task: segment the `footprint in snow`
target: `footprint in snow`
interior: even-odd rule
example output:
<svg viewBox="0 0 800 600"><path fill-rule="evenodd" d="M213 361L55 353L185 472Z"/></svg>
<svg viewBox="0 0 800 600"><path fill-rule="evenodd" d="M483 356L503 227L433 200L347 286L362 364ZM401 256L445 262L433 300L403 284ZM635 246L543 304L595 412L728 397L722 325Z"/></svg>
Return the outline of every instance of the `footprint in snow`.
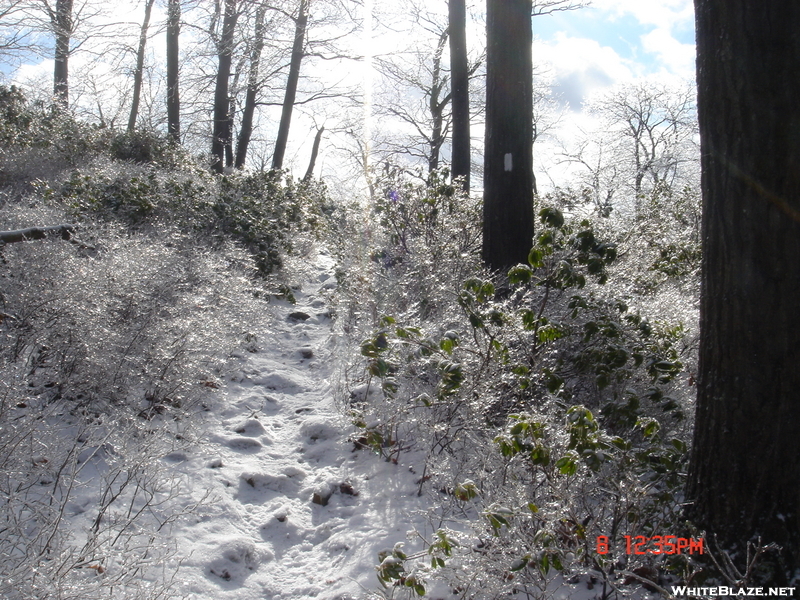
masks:
<svg viewBox="0 0 800 600"><path fill-rule="evenodd" d="M223 581L240 583L257 569L262 560L273 558L272 554L266 550L259 551L256 547L254 542L248 539L234 539L222 544L218 551L219 556L209 561L208 566L208 574Z"/></svg>
<svg viewBox="0 0 800 600"><path fill-rule="evenodd" d="M251 453L258 452L263 448L263 444L257 439L250 437L235 437L226 441L226 445L230 448L238 451Z"/></svg>
<svg viewBox="0 0 800 600"><path fill-rule="evenodd" d="M244 436L255 437L266 434L266 430L262 424L258 419L249 419L234 427L233 431Z"/></svg>

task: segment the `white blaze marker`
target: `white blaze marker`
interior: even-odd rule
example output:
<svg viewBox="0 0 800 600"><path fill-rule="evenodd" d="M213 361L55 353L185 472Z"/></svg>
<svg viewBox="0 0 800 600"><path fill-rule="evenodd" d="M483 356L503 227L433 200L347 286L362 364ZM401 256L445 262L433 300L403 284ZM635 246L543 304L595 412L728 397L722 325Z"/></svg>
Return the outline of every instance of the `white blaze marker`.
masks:
<svg viewBox="0 0 800 600"><path fill-rule="evenodd" d="M507 153L504 157L504 165L505 171L509 172L513 170L512 155L511 153Z"/></svg>

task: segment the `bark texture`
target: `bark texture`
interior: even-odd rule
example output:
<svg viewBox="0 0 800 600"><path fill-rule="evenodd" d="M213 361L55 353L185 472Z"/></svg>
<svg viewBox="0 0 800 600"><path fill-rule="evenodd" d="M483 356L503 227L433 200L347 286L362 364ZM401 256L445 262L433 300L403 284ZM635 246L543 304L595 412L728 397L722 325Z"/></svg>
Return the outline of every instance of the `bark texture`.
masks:
<svg viewBox="0 0 800 600"><path fill-rule="evenodd" d="M449 31L452 108L452 150L451 173L453 178L464 177L463 189L469 191L469 182L471 162L470 157L469 75L467 55L466 28L466 13L465 0L449 0Z"/></svg>
<svg viewBox="0 0 800 600"><path fill-rule="evenodd" d="M534 231L532 149L533 139L532 110L532 59L531 0L487 0L487 80L484 173L483 247L482 256L485 264L492 270L501 270L526 261L531 248Z"/></svg>
<svg viewBox="0 0 800 600"><path fill-rule="evenodd" d="M237 144L235 163L235 167L239 169L244 168L247 152L253 129L253 120L260 83L259 76L260 60L264 45L266 3L262 3L257 9L255 23L253 45L251 52L246 96Z"/></svg>
<svg viewBox="0 0 800 600"><path fill-rule="evenodd" d="M0 246L5 244L16 243L27 241L44 239L48 237L57 235L66 240L71 240L73 235L78 226L74 224L64 224L60 225L43 227L33 227L25 229L8 231L0 231Z"/></svg>
<svg viewBox="0 0 800 600"><path fill-rule="evenodd" d="M166 42L167 78L167 102L168 136L176 144L180 143L180 111L179 88L179 41L181 9L180 0L169 0L168 7L167 35Z"/></svg>
<svg viewBox="0 0 800 600"><path fill-rule="evenodd" d="M68 63L71 52L70 43L73 30L73 0L57 0L55 11L50 16L55 38L54 67L54 98L56 107L63 110L67 109L69 105Z"/></svg>
<svg viewBox="0 0 800 600"><path fill-rule="evenodd" d="M776 585L799 567L800 515L800 366L800 136L800 35L800 3L793 0L772 0L763 4L744 0L695 0L698 56L698 103L702 153L703 225L703 271L701 299L701 334L696 423L689 476L689 516L700 526L718 535L725 548L742 550L746 542L761 535L763 543L776 542L784 547L780 560L765 560L759 579Z"/></svg>
<svg viewBox="0 0 800 600"><path fill-rule="evenodd" d="M308 167L303 179L305 181L311 180L315 166L323 133L325 128L322 126L316 132L313 144L312 151Z"/></svg>
<svg viewBox="0 0 800 600"><path fill-rule="evenodd" d="M301 64L304 53L304 44L307 21L308 0L300 0L298 16L295 22L296 26L289 72L279 127L272 164L272 169L278 170L282 168L286 147L288 140L289 131L299 78Z"/></svg>
<svg viewBox="0 0 800 600"><path fill-rule="evenodd" d="M140 100L143 77L145 52L150 19L153 5L155 0L147 0L145 7L145 14L141 29L139 43L137 51L137 58L136 67L134 73L134 83L131 109L127 128L128 132L133 132L136 125Z"/></svg>
<svg viewBox="0 0 800 600"><path fill-rule="evenodd" d="M225 0L224 13L222 31L218 45L218 68L214 98L212 147L211 145L212 170L217 173L222 173L224 169L226 147L230 142L232 134L232 123L230 111L229 82L231 71L235 27L238 19L237 4L236 0Z"/></svg>

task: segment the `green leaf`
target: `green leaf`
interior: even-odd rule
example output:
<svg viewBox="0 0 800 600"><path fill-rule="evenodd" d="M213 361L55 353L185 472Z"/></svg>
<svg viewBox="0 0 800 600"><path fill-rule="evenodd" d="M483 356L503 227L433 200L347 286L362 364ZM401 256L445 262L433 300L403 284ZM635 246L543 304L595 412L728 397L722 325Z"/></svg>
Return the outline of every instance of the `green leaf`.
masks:
<svg viewBox="0 0 800 600"><path fill-rule="evenodd" d="M556 394L561 387L564 383L564 379L559 376L548 369L544 369L543 371L545 378L545 384L548 390L552 394Z"/></svg>
<svg viewBox="0 0 800 600"><path fill-rule="evenodd" d="M540 571L544 577L546 576L550 569L550 564L549 555L546 553L544 553L541 559L540 564Z"/></svg>
<svg viewBox="0 0 800 600"><path fill-rule="evenodd" d="M526 557L519 558L513 561L509 569L512 572L520 571L526 567L530 559L529 555L524 556Z"/></svg>
<svg viewBox="0 0 800 600"><path fill-rule="evenodd" d="M519 265L507 271L510 283L515 284L529 284L532 278L532 272L530 268L524 265Z"/></svg>
<svg viewBox="0 0 800 600"><path fill-rule="evenodd" d="M562 474L569 476L574 475L577 471L577 464L576 460L577 456L572 451L570 453L562 457L556 462L556 466Z"/></svg>
<svg viewBox="0 0 800 600"><path fill-rule="evenodd" d="M528 261L529 265L533 268L541 268L544 264L544 253L540 248L533 247L530 251L528 257ZM529 279L523 283L528 283L530 280L530 276ZM527 270L530 272L530 269Z"/></svg>
<svg viewBox="0 0 800 600"><path fill-rule="evenodd" d="M547 466L550 461L550 451L541 444L537 444L530 453L530 459L533 464L538 465Z"/></svg>
<svg viewBox="0 0 800 600"><path fill-rule="evenodd" d="M456 346L456 342L448 338L444 338L440 341L439 345L442 350L448 354L452 354L452 352Z"/></svg>
<svg viewBox="0 0 800 600"><path fill-rule="evenodd" d="M558 228L563 226L564 222L564 217L562 212L555 208L551 207L546 207L540 210L539 215L540 218L543 223L551 227Z"/></svg>
<svg viewBox="0 0 800 600"><path fill-rule="evenodd" d="M472 499L477 496L477 488L473 482L468 480L455 487L454 494L457 499L464 502Z"/></svg>
<svg viewBox="0 0 800 600"><path fill-rule="evenodd" d="M654 419L641 419L635 424L643 429L643 435L647 438L654 436L658 432L660 428L660 424Z"/></svg>

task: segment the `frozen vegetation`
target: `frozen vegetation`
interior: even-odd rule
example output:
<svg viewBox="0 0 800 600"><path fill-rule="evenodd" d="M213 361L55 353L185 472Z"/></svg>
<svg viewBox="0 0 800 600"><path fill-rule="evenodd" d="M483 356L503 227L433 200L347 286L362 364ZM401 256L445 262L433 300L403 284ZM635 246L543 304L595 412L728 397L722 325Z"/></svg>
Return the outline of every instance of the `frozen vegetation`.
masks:
<svg viewBox="0 0 800 600"><path fill-rule="evenodd" d="M682 493L693 410L698 254L698 198L688 178L648 182L624 210L609 213L578 186L537 199L537 237L527 263L497 276L480 267L480 205L436 172L424 186L389 171L375 183L372 201L330 200L321 183L292 181L282 174L253 173L213 176L155 136L132 139L65 120L33 127L5 125L0 196L0 230L75 223L73 236L0 245L0 597L12 599L188 598L351 600L373 598L481 599L661 597L671 585L693 581L699 565L691 554L626 554L623 536L699 536L682 519ZM149 149L145 160L129 161L131 145Z"/></svg>

